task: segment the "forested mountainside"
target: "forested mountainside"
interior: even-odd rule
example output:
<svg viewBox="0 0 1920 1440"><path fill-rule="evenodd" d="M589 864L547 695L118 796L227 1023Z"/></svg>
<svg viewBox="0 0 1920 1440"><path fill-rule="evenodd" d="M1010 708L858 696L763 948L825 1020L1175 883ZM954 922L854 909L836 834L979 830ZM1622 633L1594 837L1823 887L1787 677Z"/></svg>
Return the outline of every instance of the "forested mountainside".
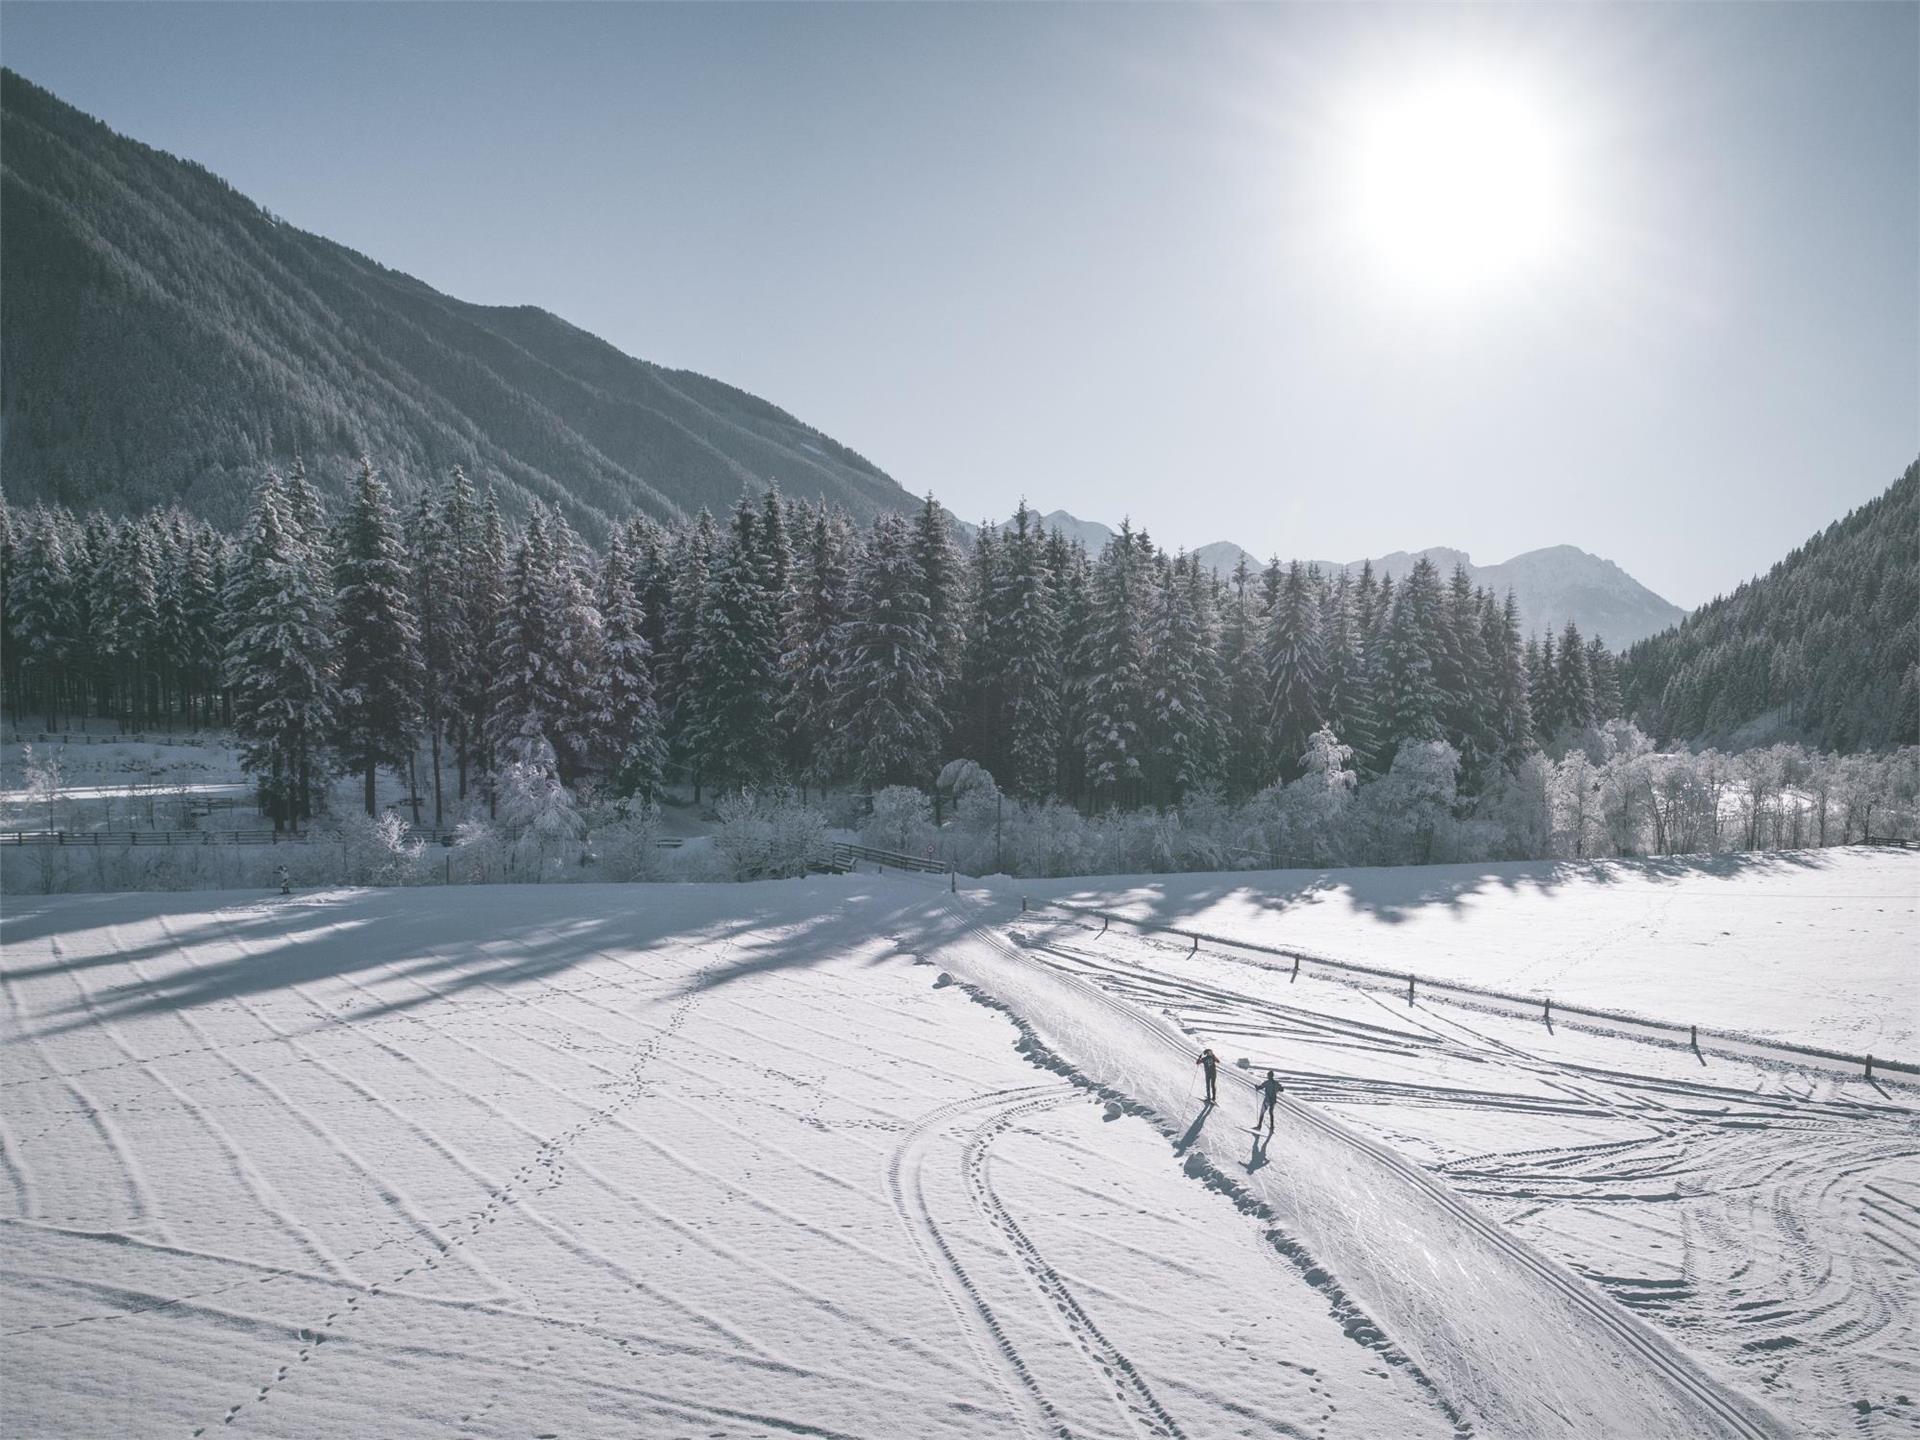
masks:
<svg viewBox="0 0 1920 1440"><path fill-rule="evenodd" d="M468 305L330 241L286 225L203 168L123 137L11 71L0 72L0 432L9 498L129 512L174 503L227 527L240 524L261 471L300 453L321 492L344 499L361 455L372 453L403 494L459 465L494 481L509 515L540 499L595 537L635 509L662 519L727 508L742 492L776 482L791 496L825 497L861 518L918 503L873 464L769 403L718 381L636 359L537 308Z"/></svg>
<svg viewBox="0 0 1920 1440"><path fill-rule="evenodd" d="M1853 511L1776 563L1768 573L1707 604L1675 627L1629 648L1624 659L1621 682L1626 709L1660 740L1755 741L1790 738L1845 751L1911 744L1920 732L1920 478L1919 461L1882 495Z"/></svg>

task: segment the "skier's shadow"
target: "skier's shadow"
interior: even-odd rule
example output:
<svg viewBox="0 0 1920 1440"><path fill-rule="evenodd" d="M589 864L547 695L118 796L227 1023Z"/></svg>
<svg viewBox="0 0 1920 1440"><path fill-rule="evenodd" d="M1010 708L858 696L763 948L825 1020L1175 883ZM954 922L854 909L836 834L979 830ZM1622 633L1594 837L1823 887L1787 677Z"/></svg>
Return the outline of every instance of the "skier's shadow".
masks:
<svg viewBox="0 0 1920 1440"><path fill-rule="evenodd" d="M1215 1107L1215 1102L1210 1100L1205 1102L1185 1133L1174 1145L1175 1154L1184 1154L1198 1138L1210 1114Z"/></svg>
<svg viewBox="0 0 1920 1440"><path fill-rule="evenodd" d="M1245 1165L1249 1175L1268 1164L1267 1149L1271 1136L1263 1137L1256 1135L1252 1142L1251 1154Z"/></svg>

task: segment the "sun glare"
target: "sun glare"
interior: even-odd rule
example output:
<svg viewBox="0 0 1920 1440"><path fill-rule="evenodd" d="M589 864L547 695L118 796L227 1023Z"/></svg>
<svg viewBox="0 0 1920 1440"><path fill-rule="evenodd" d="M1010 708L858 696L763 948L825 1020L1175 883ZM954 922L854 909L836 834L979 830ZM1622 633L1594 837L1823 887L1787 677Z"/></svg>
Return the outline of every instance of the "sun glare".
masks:
<svg viewBox="0 0 1920 1440"><path fill-rule="evenodd" d="M1529 278L1561 253L1566 236L1567 167L1551 115L1531 94L1494 76L1461 72L1435 77L1357 106L1350 127L1351 238L1387 280L1414 292L1439 298L1478 294Z"/></svg>

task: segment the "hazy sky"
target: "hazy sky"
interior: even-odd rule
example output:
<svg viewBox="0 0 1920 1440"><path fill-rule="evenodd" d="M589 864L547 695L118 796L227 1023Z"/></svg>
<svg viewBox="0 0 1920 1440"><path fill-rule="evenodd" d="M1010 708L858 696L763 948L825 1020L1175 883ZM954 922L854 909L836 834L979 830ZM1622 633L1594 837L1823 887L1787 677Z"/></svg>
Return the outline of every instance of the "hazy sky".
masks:
<svg viewBox="0 0 1920 1440"><path fill-rule="evenodd" d="M1893 480L1920 452L1920 8L1910 4L1443 8L1332 7L53 5L0 6L0 59L127 134L199 161L275 212L470 301L540 304L638 356L719 376L786 407L968 518L1006 515L1018 499L1114 522L1127 513L1169 547L1230 538L1258 552L1337 558L1448 543L1487 563L1555 542L1600 552L1683 605L1730 587Z"/></svg>

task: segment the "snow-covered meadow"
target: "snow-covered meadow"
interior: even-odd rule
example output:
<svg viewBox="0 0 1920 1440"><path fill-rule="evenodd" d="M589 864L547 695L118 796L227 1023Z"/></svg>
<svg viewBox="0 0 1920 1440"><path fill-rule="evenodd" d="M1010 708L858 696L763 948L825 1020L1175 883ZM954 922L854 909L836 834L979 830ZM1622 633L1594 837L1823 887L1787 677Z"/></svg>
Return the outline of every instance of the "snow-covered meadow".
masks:
<svg viewBox="0 0 1920 1440"><path fill-rule="evenodd" d="M4 1431L22 1435L1178 1434L1182 1435L1911 1434L1920 1374L1910 1296L1920 1277L1920 1138L1911 1086L1765 1056L1709 1056L1378 993L1033 912L1000 893L859 875L756 885L501 887L9 899L4 921ZM1253 1079L1270 1064L1288 1087L1273 1141L1251 1134ZM1220 1108L1202 1108L1192 1056L1205 1043L1225 1057ZM1833 855L1863 929L1877 865ZM1511 886L1477 900L1540 928L1529 890ZM1755 943L1770 912L1736 898L1726 928Z"/></svg>
<svg viewBox="0 0 1920 1440"><path fill-rule="evenodd" d="M1036 900L1103 910L1129 919L1451 981L1846 1052L1920 1061L1920 854L1858 847L1622 861L1545 861L1333 870L1021 880L1016 889Z"/></svg>

